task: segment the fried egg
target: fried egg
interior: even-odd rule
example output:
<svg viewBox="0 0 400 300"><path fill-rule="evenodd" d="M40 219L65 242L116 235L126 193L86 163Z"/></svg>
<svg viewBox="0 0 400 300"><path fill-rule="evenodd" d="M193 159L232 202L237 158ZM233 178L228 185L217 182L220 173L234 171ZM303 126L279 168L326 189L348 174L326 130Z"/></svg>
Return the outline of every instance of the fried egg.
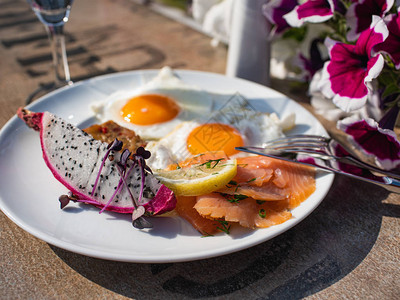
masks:
<svg viewBox="0 0 400 300"><path fill-rule="evenodd" d="M184 122L180 124L169 134L158 141L150 142L146 147L153 153L148 162L153 169L163 169L172 164L175 164L195 155L208 152L224 151L228 156L233 157L246 154L237 152L234 147L247 146L262 146L266 141L283 136L283 132L282 121L274 114L272 115L242 108L241 110L231 111L230 113L221 111L215 112L208 122L190 121Z"/></svg>
<svg viewBox="0 0 400 300"><path fill-rule="evenodd" d="M100 122L105 122L111 120L122 126L132 130L145 139L152 140L161 138L165 136L181 123L190 120L202 120L212 112L213 100L211 94L195 86L187 84L177 77L169 67L163 67L157 76L145 84L135 89L116 92L110 95L104 102L91 104L91 108Z"/></svg>

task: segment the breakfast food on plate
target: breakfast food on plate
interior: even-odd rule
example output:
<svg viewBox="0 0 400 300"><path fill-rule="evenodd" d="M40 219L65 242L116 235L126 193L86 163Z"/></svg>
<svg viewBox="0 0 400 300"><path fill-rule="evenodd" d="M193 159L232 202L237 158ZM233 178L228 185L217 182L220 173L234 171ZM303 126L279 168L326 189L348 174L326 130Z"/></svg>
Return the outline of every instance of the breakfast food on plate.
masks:
<svg viewBox="0 0 400 300"><path fill-rule="evenodd" d="M178 78L170 68L166 67L160 70L157 76L139 87L134 89L115 92L103 101L92 103L91 108L99 122L105 122L111 120L124 127L131 129L148 143L146 148L153 153L148 162L149 166L155 169L161 169L194 155L208 151L224 150L230 156L239 153L233 147L246 145L261 146L267 140L283 136L283 131L292 127L295 121L294 114L287 116L283 119L279 119L276 114L269 114L258 111L252 107L246 99L237 93L220 93L208 91L187 83Z"/></svg>
<svg viewBox="0 0 400 300"><path fill-rule="evenodd" d="M223 94L207 91L184 82L169 68L163 68L156 77L136 89L116 92L103 101L91 104L91 108L100 123L81 130L49 112L35 113L20 108L17 115L32 128L39 131L44 160L54 176L70 190L70 195L60 197L62 209L69 201L85 202L106 210L132 214L133 225L138 228L146 228L152 226L141 215L159 215L173 211L186 220L203 235L211 235L219 231L229 232L230 226L234 224L253 229L267 227L285 222L292 217L291 210L296 207L315 191L315 172L313 168L260 156L256 156L238 152L234 147L245 146L261 146L268 140L283 136L285 131L294 127L295 117L293 113L281 119L275 114L263 113L253 108L247 100L237 93Z"/></svg>
<svg viewBox="0 0 400 300"><path fill-rule="evenodd" d="M103 210L108 210L123 213L133 213L134 218L141 218L135 211L155 215L161 214L175 208L176 200L173 192L155 178L148 170L143 159L148 158L148 153L140 148L132 159L129 152L119 152L122 143L114 143L110 145L96 140L91 136L60 118L48 112L36 113L20 108L17 114L28 126L40 132L40 138L44 161L55 177L71 191L71 197L60 197L61 204L65 205L68 200L83 202L99 207Z"/></svg>
<svg viewBox="0 0 400 300"><path fill-rule="evenodd" d="M212 99L209 93L197 87L185 83L174 75L170 68L163 68L155 78L136 89L123 91L118 91L112 94L103 101L99 103L93 103L91 108L101 122L112 120L122 126L134 130L136 134L147 140L154 139L158 139L166 135L182 122L208 116L212 109Z"/></svg>
<svg viewBox="0 0 400 300"><path fill-rule="evenodd" d="M249 156L236 158L237 164L236 173L226 185L216 189L211 193L203 193L193 197L190 193L177 195L177 201L176 212L190 223L201 233L205 235L211 235L221 230L226 231L231 224L238 224L244 227L253 228L264 228L283 223L292 217L291 210L309 197L316 190L315 175L315 169L311 167L274 159L262 156ZM182 172L188 168L210 162L209 166L211 170L217 161L222 166L230 161L223 153L213 155L212 159L208 161L208 154L198 156L191 160L187 160L180 164Z"/></svg>
<svg viewBox="0 0 400 300"><path fill-rule="evenodd" d="M108 121L101 124L94 124L82 130L91 135L94 139L102 141L108 144L113 142L116 138L123 143L124 147L125 148L134 153L140 147L145 147L147 143L138 135L133 131L124 127L123 127L112 121Z"/></svg>

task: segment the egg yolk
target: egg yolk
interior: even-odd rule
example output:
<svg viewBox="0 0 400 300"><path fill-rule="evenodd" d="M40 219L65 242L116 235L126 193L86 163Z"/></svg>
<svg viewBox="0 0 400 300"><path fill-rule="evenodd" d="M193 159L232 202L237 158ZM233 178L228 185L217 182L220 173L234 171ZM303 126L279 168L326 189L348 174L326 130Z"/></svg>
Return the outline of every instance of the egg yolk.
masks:
<svg viewBox="0 0 400 300"><path fill-rule="evenodd" d="M140 125L149 125L166 122L172 120L179 114L180 108L176 102L172 99L162 95L152 94L148 94L146 95L142 95L131 98L123 107L120 112L120 113L124 120L133 124Z"/></svg>
<svg viewBox="0 0 400 300"><path fill-rule="evenodd" d="M245 146L243 140L240 134L236 129L231 126L225 124L213 123L207 123L209 124L204 124L197 127L191 131L187 139L187 148L190 153L194 155L204 153L210 151L210 152L219 151L223 151L229 156L238 153L235 147Z"/></svg>

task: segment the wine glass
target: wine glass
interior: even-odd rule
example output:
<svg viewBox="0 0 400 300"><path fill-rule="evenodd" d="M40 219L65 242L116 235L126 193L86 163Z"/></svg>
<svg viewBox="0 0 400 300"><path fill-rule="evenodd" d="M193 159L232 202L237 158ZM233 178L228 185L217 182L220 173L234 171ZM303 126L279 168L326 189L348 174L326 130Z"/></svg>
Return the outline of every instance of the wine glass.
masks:
<svg viewBox="0 0 400 300"><path fill-rule="evenodd" d="M65 85L71 85L72 83L70 76L65 44L64 25L68 20L73 0L27 0L27 1L38 18L45 26L46 31L48 35L51 46L54 70L55 74L55 81L48 85L43 85L31 94L25 102L30 103L36 95L44 90L49 91Z"/></svg>

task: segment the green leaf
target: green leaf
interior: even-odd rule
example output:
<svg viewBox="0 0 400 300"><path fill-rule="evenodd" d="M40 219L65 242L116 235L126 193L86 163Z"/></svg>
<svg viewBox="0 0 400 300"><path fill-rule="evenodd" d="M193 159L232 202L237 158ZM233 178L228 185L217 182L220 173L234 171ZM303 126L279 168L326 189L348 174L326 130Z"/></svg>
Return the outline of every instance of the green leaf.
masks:
<svg viewBox="0 0 400 300"><path fill-rule="evenodd" d="M297 41L300 42L304 40L307 33L307 27L303 26L305 27L294 28L290 28L284 32L283 36L281 36L285 39L292 39Z"/></svg>
<svg viewBox="0 0 400 300"><path fill-rule="evenodd" d="M393 83L391 83L386 87L382 96L383 99L391 95L398 94L400 93L400 87L397 85Z"/></svg>

